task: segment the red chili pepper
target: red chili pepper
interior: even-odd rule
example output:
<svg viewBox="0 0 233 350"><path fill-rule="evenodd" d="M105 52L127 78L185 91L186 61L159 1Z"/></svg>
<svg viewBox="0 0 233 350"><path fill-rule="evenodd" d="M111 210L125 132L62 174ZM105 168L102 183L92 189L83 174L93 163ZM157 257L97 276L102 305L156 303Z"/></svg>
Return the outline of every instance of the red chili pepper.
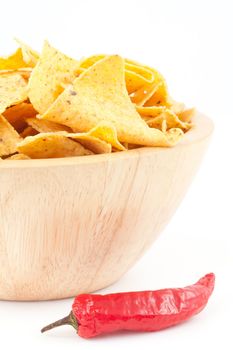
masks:
<svg viewBox="0 0 233 350"><path fill-rule="evenodd" d="M74 301L70 314L66 317L43 328L41 332L66 324L70 324L76 329L79 336L86 338L93 337L104 333L108 333L121 330L144 331L157 331L174 325L183 322L201 311L205 307L214 288L215 278L215 274L211 273L203 277L196 283L188 287L182 288L165 289L154 291L129 292L104 295L90 294L82 294L77 296Z"/></svg>

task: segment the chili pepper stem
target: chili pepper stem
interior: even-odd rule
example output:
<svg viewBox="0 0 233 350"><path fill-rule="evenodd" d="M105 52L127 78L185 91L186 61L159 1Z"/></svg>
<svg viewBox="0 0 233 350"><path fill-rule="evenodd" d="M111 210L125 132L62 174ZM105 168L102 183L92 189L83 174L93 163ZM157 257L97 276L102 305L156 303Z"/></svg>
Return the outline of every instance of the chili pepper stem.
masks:
<svg viewBox="0 0 233 350"><path fill-rule="evenodd" d="M76 319L72 311L71 311L69 315L61 319L50 324L46 326L41 329L41 333L45 332L54 328L57 327L64 325L70 325L74 327L76 331L77 329L78 331L78 324Z"/></svg>

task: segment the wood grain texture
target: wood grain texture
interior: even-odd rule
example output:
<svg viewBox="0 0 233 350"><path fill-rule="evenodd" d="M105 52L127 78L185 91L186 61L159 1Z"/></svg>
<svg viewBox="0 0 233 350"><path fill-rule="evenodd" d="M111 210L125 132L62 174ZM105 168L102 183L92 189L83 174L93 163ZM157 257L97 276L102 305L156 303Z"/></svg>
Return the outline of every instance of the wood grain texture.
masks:
<svg viewBox="0 0 233 350"><path fill-rule="evenodd" d="M11 300L43 300L70 297L83 292L91 292L107 286L119 279L143 254L154 241L172 216L181 201L199 166L213 129L213 123L206 117L198 113L195 118L195 127L187 133L181 143L173 148L143 148L112 154L61 159L9 161L1 162L0 169L0 299Z"/></svg>

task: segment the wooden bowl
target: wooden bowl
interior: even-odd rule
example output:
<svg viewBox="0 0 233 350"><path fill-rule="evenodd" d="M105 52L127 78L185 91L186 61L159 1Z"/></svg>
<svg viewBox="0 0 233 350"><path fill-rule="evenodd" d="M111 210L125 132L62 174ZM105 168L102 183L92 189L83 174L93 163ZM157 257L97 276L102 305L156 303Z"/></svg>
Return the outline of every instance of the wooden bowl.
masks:
<svg viewBox="0 0 233 350"><path fill-rule="evenodd" d="M96 291L115 282L139 259L158 236L170 219L181 201L199 166L213 129L213 123L206 117L198 113L195 118L195 127L185 135L181 143L174 148L143 148L111 154L71 158L37 160L3 161L0 166L0 299L11 300L41 300L71 297L79 293Z"/></svg>

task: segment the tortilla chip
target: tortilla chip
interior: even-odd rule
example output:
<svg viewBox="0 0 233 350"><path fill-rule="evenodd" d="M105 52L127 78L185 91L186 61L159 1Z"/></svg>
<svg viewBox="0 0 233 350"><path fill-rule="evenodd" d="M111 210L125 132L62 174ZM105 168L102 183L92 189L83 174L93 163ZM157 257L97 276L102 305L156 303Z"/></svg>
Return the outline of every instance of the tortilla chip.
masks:
<svg viewBox="0 0 233 350"><path fill-rule="evenodd" d="M161 83L156 83L150 84L145 85L141 87L141 88L130 95L131 101L137 105L138 106L143 106L151 97L158 89Z"/></svg>
<svg viewBox="0 0 233 350"><path fill-rule="evenodd" d="M142 77L144 82L153 83L154 79L154 75L151 70L151 68L142 65L134 61L127 59L125 59L125 68L128 72L132 72ZM99 54L101 55L96 55L90 56L81 60L80 63L80 67L87 69L97 62L107 57L107 55L103 54Z"/></svg>
<svg viewBox="0 0 233 350"><path fill-rule="evenodd" d="M22 69L18 69L17 72L21 74L22 77L28 82L29 79L31 74L32 70L31 68L26 68Z"/></svg>
<svg viewBox="0 0 233 350"><path fill-rule="evenodd" d="M0 104L0 113L4 112L6 108L24 101L27 99L27 84L20 74L16 73L14 74L4 75L0 75L0 97L1 95Z"/></svg>
<svg viewBox="0 0 233 350"><path fill-rule="evenodd" d="M7 120L1 115L0 116L0 157L8 155L16 152L17 150L17 144L21 139L19 135Z"/></svg>
<svg viewBox="0 0 233 350"><path fill-rule="evenodd" d="M34 136L30 136L26 138L18 144L17 149L19 152L24 154L28 156L33 159L44 158L51 158L68 157L88 155L93 154L92 152L86 149L80 144L68 138L61 133L57 132L58 133L41 133Z"/></svg>
<svg viewBox="0 0 233 350"><path fill-rule="evenodd" d="M130 94L131 94L138 90L148 82L144 77L132 71L126 69L125 72L125 77L126 87L129 95Z"/></svg>
<svg viewBox="0 0 233 350"><path fill-rule="evenodd" d="M0 58L0 70L5 70L16 69L21 68L26 66L26 65L23 58L22 51L19 47L13 54L7 57Z"/></svg>
<svg viewBox="0 0 233 350"><path fill-rule="evenodd" d="M72 138L77 141L86 148L97 154L106 153L110 153L112 149L110 144L104 141L103 138L111 138L111 134L116 145L118 141L120 147L122 147L118 140L113 138L116 137L114 130L105 129L108 126L103 125L103 127L97 127L89 132L87 133L78 133L80 134L71 133L71 129L69 127L59 124L46 120L41 120L37 118L27 118L27 123L33 127L33 128L39 132L50 132L67 131L68 133L62 134L67 137ZM110 136L103 135L106 130L110 132ZM102 139L101 138L102 135Z"/></svg>
<svg viewBox="0 0 233 350"><path fill-rule="evenodd" d="M31 74L32 70L32 68L27 68L28 67L24 68L14 69L8 70L2 70L0 71L0 75L4 75L4 74L6 75L18 73L26 80L28 80Z"/></svg>
<svg viewBox="0 0 233 350"><path fill-rule="evenodd" d="M142 91L138 94L138 99L135 103L138 101L138 105L143 105L143 100L140 104L140 94L141 94L143 90L143 86L144 86L144 90L149 90L150 96L147 96L150 98L145 98L144 103L149 106L160 104L163 105L167 105L168 95L167 87L166 82L164 78L161 73L154 69L150 67L128 59L126 59L125 62L126 70L129 66L134 67L135 71L146 79L147 79L146 83L141 86ZM154 94L152 94L152 91L154 87ZM142 97L147 94L145 93L146 94L142 94ZM153 86L149 87L151 83ZM156 86L158 86L158 89L156 89Z"/></svg>
<svg viewBox="0 0 233 350"><path fill-rule="evenodd" d="M163 105L169 107L170 105L168 101L169 101L169 98L167 90L166 84L167 83L163 82L162 83L158 85L158 87L155 91L153 95L146 101L145 102L144 106L148 106Z"/></svg>
<svg viewBox="0 0 233 350"><path fill-rule="evenodd" d="M141 117L146 119L147 120L158 116L166 110L166 107L164 106L156 106L148 107L136 106L137 113L138 112L141 116Z"/></svg>
<svg viewBox="0 0 233 350"><path fill-rule="evenodd" d="M129 94L130 94L142 87L145 84L153 82L154 78L152 73L146 68L142 66L140 66L136 63L132 61L126 60L125 61L125 77L126 87ZM107 56L103 54L101 55L97 55L91 56L82 60L79 66L83 68L83 69L87 69L97 62L106 57Z"/></svg>
<svg viewBox="0 0 233 350"><path fill-rule="evenodd" d="M166 107L158 106L154 106L152 107L138 107L137 110L145 120L145 116L146 118L146 122L150 127L157 128L164 131L164 129L179 128L185 131L186 131L191 128L192 125L190 123L186 123L182 122L176 114L167 108ZM165 121L166 123L163 122Z"/></svg>
<svg viewBox="0 0 233 350"><path fill-rule="evenodd" d="M34 67L39 57L38 53L22 42L20 40L16 39L16 40L20 47L12 54L9 56L0 58L0 70L15 70L21 68L30 67Z"/></svg>
<svg viewBox="0 0 233 350"><path fill-rule="evenodd" d="M23 102L17 105L7 108L3 114L4 116L13 127L20 133L26 128L27 124L25 120L25 119L30 117L34 117L37 113L31 104Z"/></svg>
<svg viewBox="0 0 233 350"><path fill-rule="evenodd" d="M28 136L33 136L37 134L38 134L37 130L33 129L31 126L27 126L20 134L21 137L24 138Z"/></svg>
<svg viewBox="0 0 233 350"><path fill-rule="evenodd" d="M140 90L137 89L131 96L132 102L140 106L147 106L162 105L169 106L169 97L166 82L164 78L161 73L154 69L150 67L142 65L126 59L126 69L130 63L133 66L137 67L138 71L142 74L146 72L148 80L147 83L140 87ZM150 75L147 75L149 71Z"/></svg>
<svg viewBox="0 0 233 350"><path fill-rule="evenodd" d="M96 137L91 135L88 133L71 133L65 136L68 137L77 141L87 149L91 150L94 154L98 154L111 153L112 149L111 144L108 143Z"/></svg>
<svg viewBox="0 0 233 350"><path fill-rule="evenodd" d="M5 159L6 160L26 160L30 159L28 156L20 153L16 153L18 154L15 154Z"/></svg>
<svg viewBox="0 0 233 350"><path fill-rule="evenodd" d="M184 135L183 131L179 128L171 128L173 129L169 129L165 134L167 138L169 143L174 145L178 143L183 136Z"/></svg>
<svg viewBox="0 0 233 350"><path fill-rule="evenodd" d="M72 86L67 87L64 91L51 106L40 118L52 121L69 126L75 131L85 132L96 126L103 121L107 121L113 123L117 131L117 137L120 142L126 142L150 146L168 146L170 145L165 135L159 131L148 127L137 112L129 97L125 86L124 75L124 61L121 57L116 55L107 57L94 64L77 78L74 81Z"/></svg>
<svg viewBox="0 0 233 350"><path fill-rule="evenodd" d="M127 59L125 59L125 69L129 71L133 72L139 75L144 78L144 80L148 83L153 83L154 81L154 74L150 68L134 61Z"/></svg>
<svg viewBox="0 0 233 350"><path fill-rule="evenodd" d="M134 72L126 70L125 71L125 78L126 86L128 93L129 94L130 94L141 88L146 82L144 78L138 74Z"/></svg>
<svg viewBox="0 0 233 350"><path fill-rule="evenodd" d="M179 113L178 114L179 119L184 122L188 123L191 122L192 119L196 112L196 109L194 108L189 108L191 109L187 109Z"/></svg>
<svg viewBox="0 0 233 350"><path fill-rule="evenodd" d="M166 133L168 129L168 127L166 119L164 119L163 121L162 119L161 126L161 131L164 133Z"/></svg>
<svg viewBox="0 0 233 350"><path fill-rule="evenodd" d="M16 38L15 39L15 40L18 44L19 45L22 52L23 60L26 64L29 67L33 67L36 65L39 58L39 54L34 50L30 47L20 40Z"/></svg>
<svg viewBox="0 0 233 350"><path fill-rule="evenodd" d="M154 84L158 83L158 88L156 89L155 90L153 95L146 101L145 102L144 106L152 106L159 105L170 106L170 97L168 93L167 85L165 80L161 73L160 73L156 70L151 68L151 70L154 74Z"/></svg>
<svg viewBox="0 0 233 350"><path fill-rule="evenodd" d="M115 149L123 151L126 150L124 146L118 141L116 128L115 128L114 124L104 121L102 121L94 128L89 131L88 134L91 136L93 136L112 145Z"/></svg>
<svg viewBox="0 0 233 350"><path fill-rule="evenodd" d="M165 125L166 127L166 129L177 128L179 128L185 131L186 131L191 128L192 125L191 124L182 122L176 115L171 112L167 111L158 116L147 121L147 123L150 127L157 128L164 131ZM166 123L163 122L165 121Z"/></svg>
<svg viewBox="0 0 233 350"><path fill-rule="evenodd" d="M132 102L138 105L142 105L149 100L148 105L161 104L166 103L168 96L166 83L162 75L157 71L152 68L131 60L125 58L125 77L126 87L129 94L135 93L131 97ZM103 53L102 55L94 55L84 59L80 62L80 67L87 69L91 67L92 65L106 57ZM152 101L149 99L153 97Z"/></svg>
<svg viewBox="0 0 233 350"><path fill-rule="evenodd" d="M69 84L77 76L76 71L79 66L79 62L65 55L54 48L46 41L43 48L41 56L39 60L30 77L28 87L30 100L34 107L40 114L44 113L62 92L64 89L61 84Z"/></svg>
<svg viewBox="0 0 233 350"><path fill-rule="evenodd" d="M84 70L89 68L94 64L100 60L101 60L107 56L105 54L101 54L99 55L95 55L85 58L80 61L80 67L84 69Z"/></svg>
<svg viewBox="0 0 233 350"><path fill-rule="evenodd" d="M185 109L185 104L183 103L177 102L172 99L171 100L171 105L170 107L171 111L175 113L176 114L183 112Z"/></svg>
<svg viewBox="0 0 233 350"><path fill-rule="evenodd" d="M101 122L95 127L86 133L71 133L66 135L78 141L86 147L91 150L95 153L110 153L113 147L114 149L123 151L127 149L118 141L116 129L113 124L105 121Z"/></svg>
<svg viewBox="0 0 233 350"><path fill-rule="evenodd" d="M68 127L64 125L59 124L48 120L43 120L36 118L28 118L26 121L28 125L29 125L33 128L39 132L45 133L50 132L64 131L71 132L72 130Z"/></svg>

